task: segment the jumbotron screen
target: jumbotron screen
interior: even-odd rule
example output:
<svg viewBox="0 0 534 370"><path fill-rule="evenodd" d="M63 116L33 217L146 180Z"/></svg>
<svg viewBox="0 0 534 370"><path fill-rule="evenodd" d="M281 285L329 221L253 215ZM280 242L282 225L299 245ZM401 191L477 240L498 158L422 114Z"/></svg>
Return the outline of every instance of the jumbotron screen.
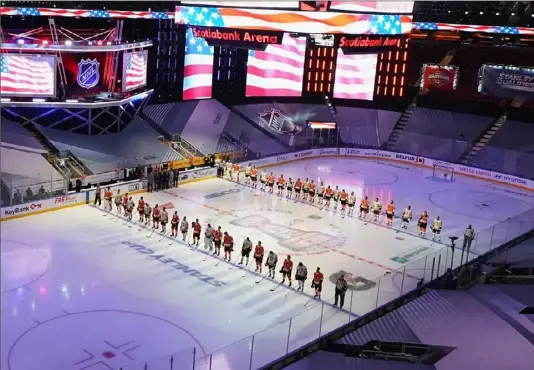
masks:
<svg viewBox="0 0 534 370"><path fill-rule="evenodd" d="M337 57L334 87L334 98L347 99L373 100L376 71L378 56L377 54L357 54L347 55L340 49Z"/></svg>
<svg viewBox="0 0 534 370"><path fill-rule="evenodd" d="M56 76L56 61L55 56L15 54L2 54L0 62L0 94L3 96L22 96L45 97L51 97L55 96Z"/></svg>
<svg viewBox="0 0 534 370"><path fill-rule="evenodd" d="M288 96L300 97L302 93L303 75L306 46L306 37L301 37L295 38L285 33L281 44L271 44L266 47L265 51L249 50L246 84L246 97L264 97L271 96L275 97Z"/></svg>
<svg viewBox="0 0 534 370"><path fill-rule="evenodd" d="M337 11L366 12L389 13L395 14L404 13L413 13L414 1L331 1L330 6L330 10Z"/></svg>

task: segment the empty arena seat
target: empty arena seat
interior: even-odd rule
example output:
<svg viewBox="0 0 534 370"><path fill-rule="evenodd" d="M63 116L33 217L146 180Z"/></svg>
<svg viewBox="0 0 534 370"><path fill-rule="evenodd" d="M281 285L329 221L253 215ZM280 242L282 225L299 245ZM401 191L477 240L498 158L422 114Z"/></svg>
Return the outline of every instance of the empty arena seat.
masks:
<svg viewBox="0 0 534 370"><path fill-rule="evenodd" d="M1 141L8 144L32 149L39 152L45 153L47 152L31 133L24 128L22 124L3 119L2 118L1 125Z"/></svg>
<svg viewBox="0 0 534 370"><path fill-rule="evenodd" d="M378 147L386 142L400 115L398 112L386 111L379 110L347 107L337 107L336 121L338 125L340 137L344 143L351 146L366 147Z"/></svg>
<svg viewBox="0 0 534 370"><path fill-rule="evenodd" d="M124 130L119 133L105 134L93 136L87 135L82 135L70 132L55 130L41 126L37 128L60 150L68 150L81 160L94 173L113 171L117 168L134 167L138 165L161 163L167 154L168 148L159 141L157 133L140 117L136 117Z"/></svg>

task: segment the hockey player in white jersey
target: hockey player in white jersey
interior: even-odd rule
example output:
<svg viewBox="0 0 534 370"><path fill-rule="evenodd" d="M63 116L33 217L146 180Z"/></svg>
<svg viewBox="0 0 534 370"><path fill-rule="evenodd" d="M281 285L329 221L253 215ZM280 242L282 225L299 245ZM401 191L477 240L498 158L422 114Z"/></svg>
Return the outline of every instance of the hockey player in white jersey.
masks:
<svg viewBox="0 0 534 370"><path fill-rule="evenodd" d="M333 193L334 210L337 210L340 197L340 193L341 193L338 186L337 185Z"/></svg>
<svg viewBox="0 0 534 370"><path fill-rule="evenodd" d="M309 185L310 183L308 178L305 178L307 179L303 182L302 189L303 194L302 198L304 202L306 202L308 198L309 192Z"/></svg>
<svg viewBox="0 0 534 370"><path fill-rule="evenodd" d="M122 197L120 193L120 189L118 189L115 198L115 202L116 210L117 214L121 215L122 201Z"/></svg>
<svg viewBox="0 0 534 370"><path fill-rule="evenodd" d="M265 191L267 183L267 176L268 176L266 171L265 169L261 172L260 178L260 182L261 184L260 189L263 193Z"/></svg>
<svg viewBox="0 0 534 370"><path fill-rule="evenodd" d="M354 209L356 200L356 198L354 194L354 192L352 192L348 198L348 216L353 216Z"/></svg>
<svg viewBox="0 0 534 370"><path fill-rule="evenodd" d="M187 237L189 226L188 222L185 216L184 217L181 223L180 228L182 235L182 240L183 242L187 242Z"/></svg>
<svg viewBox="0 0 534 370"><path fill-rule="evenodd" d="M378 222L380 213L382 209L382 205L379 199L380 198L376 198L374 202L372 203L371 208L373 213L373 217L372 221L374 222Z"/></svg>
<svg viewBox="0 0 534 370"><path fill-rule="evenodd" d="M245 183L246 185L250 185L251 181L251 172L252 168L249 163L245 169Z"/></svg>
<svg viewBox="0 0 534 370"><path fill-rule="evenodd" d="M294 184L292 178L289 178L286 184L286 197L287 199L291 199L292 195L293 189Z"/></svg>
<svg viewBox="0 0 534 370"><path fill-rule="evenodd" d="M166 224L167 224L169 219L168 214L165 207L163 207L160 216L160 222L162 227L161 232L163 234L167 233L166 232Z"/></svg>
<svg viewBox="0 0 534 370"><path fill-rule="evenodd" d="M323 182L321 182L318 188L317 196L318 198L318 202L321 206L323 203L324 195L325 191L325 187Z"/></svg>
<svg viewBox="0 0 534 370"><path fill-rule="evenodd" d="M305 282L307 278L307 269L305 265L301 262L297 265L295 276L295 280L297 280L298 284L298 288L296 289L302 292L303 291Z"/></svg>
<svg viewBox="0 0 534 370"><path fill-rule="evenodd" d="M147 201L144 205L144 210L145 226L150 226L152 211L152 209L150 205L149 205Z"/></svg>
<svg viewBox="0 0 534 370"><path fill-rule="evenodd" d="M132 198L133 197L130 197L125 208L127 213L127 220L130 221L132 220L133 211L135 207L135 204Z"/></svg>
<svg viewBox="0 0 534 370"><path fill-rule="evenodd" d="M213 248L213 234L214 230L211 225L212 224L208 224L206 229L204 233L204 248L211 252Z"/></svg>
<svg viewBox="0 0 534 370"><path fill-rule="evenodd" d="M267 257L266 263L265 266L268 267L269 273L268 277L274 279L275 277L275 271L278 258L274 251L270 251Z"/></svg>
<svg viewBox="0 0 534 370"><path fill-rule="evenodd" d="M252 250L253 245L248 236L244 241L242 247L241 255L241 259L239 263L241 266L243 263L245 258L246 258L246 262L245 265L248 265L249 263L249 257Z"/></svg>
<svg viewBox="0 0 534 370"><path fill-rule="evenodd" d="M406 229L407 229L408 226L410 221L411 221L413 216L411 207L409 204L408 206L404 211L402 216L401 227L401 228Z"/></svg>
<svg viewBox="0 0 534 370"><path fill-rule="evenodd" d="M442 221L440 218L440 216L437 216L433 221L432 226L431 224L431 229L433 233L433 240L441 241L441 232L443 225Z"/></svg>

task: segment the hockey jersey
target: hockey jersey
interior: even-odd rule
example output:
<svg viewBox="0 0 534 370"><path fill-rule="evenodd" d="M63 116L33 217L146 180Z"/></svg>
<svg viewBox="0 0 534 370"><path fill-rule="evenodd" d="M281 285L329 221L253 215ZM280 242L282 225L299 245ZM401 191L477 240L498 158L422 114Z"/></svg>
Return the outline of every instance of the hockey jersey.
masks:
<svg viewBox="0 0 534 370"><path fill-rule="evenodd" d="M161 214L161 222L163 223L167 223L168 221L168 215L167 211L162 211Z"/></svg>
<svg viewBox="0 0 534 370"><path fill-rule="evenodd" d="M270 253L267 258L266 265L273 267L277 264L278 258L276 254L274 253Z"/></svg>
<svg viewBox="0 0 534 370"><path fill-rule="evenodd" d="M144 209L144 215L146 216L150 216L152 212L152 208L149 206L151 205L145 204Z"/></svg>
<svg viewBox="0 0 534 370"><path fill-rule="evenodd" d="M300 266L297 266L296 273L295 275L302 278L302 279L306 279L307 275L307 270L306 266L302 265L298 265Z"/></svg>
<svg viewBox="0 0 534 370"><path fill-rule="evenodd" d="M242 249L245 251L251 251L252 249L252 242L248 239L246 239L243 243Z"/></svg>

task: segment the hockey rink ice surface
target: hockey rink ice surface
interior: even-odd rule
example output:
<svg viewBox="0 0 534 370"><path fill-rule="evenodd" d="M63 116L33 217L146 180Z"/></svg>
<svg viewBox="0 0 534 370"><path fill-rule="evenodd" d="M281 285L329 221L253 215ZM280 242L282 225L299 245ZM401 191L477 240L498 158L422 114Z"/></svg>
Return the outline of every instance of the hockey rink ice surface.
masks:
<svg viewBox="0 0 534 370"><path fill-rule="evenodd" d="M235 241L234 262L239 254L244 237L249 236L254 244L260 239L267 251L274 250L279 255L277 281L273 282L254 273L252 258L249 270L206 255L202 244L196 252L184 243L170 241L137 225L129 228L124 221L91 206L84 206L3 222L1 240L1 367L8 370L109 369L141 370L147 361L150 369L168 369L170 354L177 354L173 369L192 369L193 347L197 361L194 369L209 369L204 357L213 352L211 369L227 370L255 369L338 327L413 288L421 276L430 279L431 261L441 255L440 273L444 273L450 250L439 252L445 245L415 236L417 215L426 209L431 221L439 214L443 221L443 242L451 235L461 236L468 223L479 231L526 211L534 206L532 194L503 186L459 176L451 183L432 180L431 171L412 166L367 160L326 158L309 160L269 168L276 176L308 178L355 192L358 205L362 196L379 197L384 205L391 199L395 201L399 215L408 203L413 207L414 219L407 232L398 232L399 220L390 228L385 226L383 216L379 225L348 217L342 218L339 213L269 195L220 179L192 183L163 192L134 195L136 203L141 195L151 204L165 205L171 215L176 210L190 222L198 218L204 229L208 222L230 232ZM323 301L332 302L335 280L342 271L348 275L349 286L343 311L312 299L311 278L317 266L324 272ZM309 269L304 294L281 286L270 292L279 282L279 265L288 253L296 264L303 262ZM458 249L454 259L461 258ZM398 272L406 268L406 276Z"/></svg>

